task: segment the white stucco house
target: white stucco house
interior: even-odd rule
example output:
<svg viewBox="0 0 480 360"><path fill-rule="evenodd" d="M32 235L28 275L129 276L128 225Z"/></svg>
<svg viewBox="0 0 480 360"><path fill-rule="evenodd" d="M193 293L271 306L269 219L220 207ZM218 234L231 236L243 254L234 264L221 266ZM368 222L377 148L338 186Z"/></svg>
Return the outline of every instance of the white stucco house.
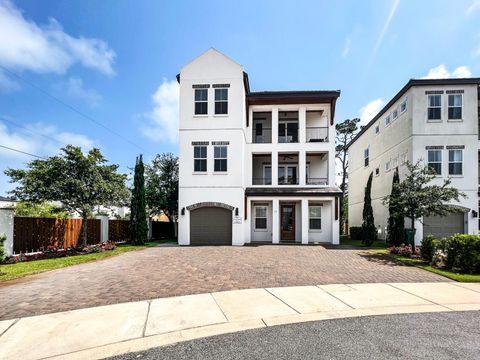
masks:
<svg viewBox="0 0 480 360"><path fill-rule="evenodd" d="M254 92L250 90L248 76L241 65L214 49L210 49L183 67L177 77L180 86L179 157L179 217L178 240L180 245L198 245L209 244L240 245L257 242L279 243L286 242L307 244L316 242L339 244L339 201L340 191L335 185L335 105L341 91L276 91Z"/></svg>
<svg viewBox="0 0 480 360"><path fill-rule="evenodd" d="M375 223L379 230L379 238L385 238L388 215L388 209L382 203L382 198L391 193L393 172L398 166L400 179L404 177L406 169L404 165L407 159L413 163L420 160L434 168L438 175L436 182L441 185L446 177L451 178L453 186L465 193L467 197L454 204L461 211L445 217L430 216L414 224L417 230L415 240L418 245L426 234L431 234L441 237L457 233L468 233L473 234L478 232L479 188L479 119L480 78L466 78L464 79L428 79L410 80L359 133L348 146L349 166L349 226L360 226L362 222L362 215L364 191L369 174L373 172L372 193L372 205L374 213ZM406 219L406 227L410 227L410 221Z"/></svg>

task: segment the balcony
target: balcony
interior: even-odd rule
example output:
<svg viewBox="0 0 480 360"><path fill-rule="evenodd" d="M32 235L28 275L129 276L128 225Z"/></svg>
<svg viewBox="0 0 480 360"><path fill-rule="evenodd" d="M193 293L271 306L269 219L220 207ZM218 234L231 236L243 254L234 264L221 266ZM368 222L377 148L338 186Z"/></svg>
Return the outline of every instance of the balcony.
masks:
<svg viewBox="0 0 480 360"><path fill-rule="evenodd" d="M253 143L272 143L272 112L253 112L253 125L252 129L253 133L252 135Z"/></svg>
<svg viewBox="0 0 480 360"><path fill-rule="evenodd" d="M271 154L252 154L252 185L272 185L271 160Z"/></svg>
<svg viewBox="0 0 480 360"><path fill-rule="evenodd" d="M299 181L298 170L299 158L298 153L278 153L278 185L298 185Z"/></svg>
<svg viewBox="0 0 480 360"><path fill-rule="evenodd" d="M325 186L329 185L328 180L328 160L329 154L325 152L321 152L317 153L313 152L306 152L306 185L310 185Z"/></svg>
<svg viewBox="0 0 480 360"><path fill-rule="evenodd" d="M279 115L278 122L278 143L298 143L299 139L298 133L299 125L298 115L298 111L280 111L278 117Z"/></svg>
<svg viewBox="0 0 480 360"><path fill-rule="evenodd" d="M315 178L307 177L306 182L307 185L315 185L324 186L328 185L328 178Z"/></svg>
<svg viewBox="0 0 480 360"><path fill-rule="evenodd" d="M307 127L306 130L306 142L327 142L328 140L328 132L329 128L327 127Z"/></svg>

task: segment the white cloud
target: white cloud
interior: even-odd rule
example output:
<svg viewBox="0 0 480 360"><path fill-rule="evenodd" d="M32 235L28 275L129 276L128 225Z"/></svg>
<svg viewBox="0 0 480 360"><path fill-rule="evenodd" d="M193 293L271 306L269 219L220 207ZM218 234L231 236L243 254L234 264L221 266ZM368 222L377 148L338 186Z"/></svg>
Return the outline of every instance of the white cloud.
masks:
<svg viewBox="0 0 480 360"><path fill-rule="evenodd" d="M25 18L22 12L9 0L0 0L0 48L0 64L8 68L21 71L26 70L39 73L52 73L63 74L73 65L78 63L84 66L101 72L107 75L114 75L113 64L115 53L103 40L92 38L74 37L64 32L60 24L54 19L50 19L48 25L38 25L34 22Z"/></svg>
<svg viewBox="0 0 480 360"><path fill-rule="evenodd" d="M152 97L153 107L152 111L146 113L141 117L147 120L147 123L142 126L142 133L147 137L155 141L162 142L169 142L174 143L178 141L179 100L179 86L175 79L170 81L164 78L162 83L155 92Z"/></svg>
<svg viewBox="0 0 480 360"><path fill-rule="evenodd" d="M379 98L372 101L360 109L360 126L364 126L365 125L371 120L375 117L385 104L385 102L383 99Z"/></svg>
<svg viewBox="0 0 480 360"><path fill-rule="evenodd" d="M466 15L469 15L477 11L478 10L480 10L480 0L473 0L469 6L466 11Z"/></svg>
<svg viewBox="0 0 480 360"><path fill-rule="evenodd" d="M342 57L345 58L349 54L351 46L351 38L349 37L348 36L345 40L344 46L342 52Z"/></svg>
<svg viewBox="0 0 480 360"><path fill-rule="evenodd" d="M449 72L444 64L441 64L429 70L428 74L421 79L432 79L455 78L466 78L471 77L472 74L470 70L467 66L461 66L456 68L453 72Z"/></svg>
<svg viewBox="0 0 480 360"><path fill-rule="evenodd" d="M395 14L397 9L400 2L400 0L393 0L392 6L391 6L389 14L385 22L381 32L378 38L374 49L374 53L378 52L377 51L380 47L383 41L383 39L389 28L391 22Z"/></svg>
<svg viewBox="0 0 480 360"><path fill-rule="evenodd" d="M34 123L23 126L31 131L21 130L16 131L13 127L7 127L7 123L0 120L0 144L4 146L39 156L50 156L59 152L60 148L67 144L79 146L85 151L89 150L96 145L94 141L88 137L84 135L76 133L59 131L57 127L49 124L41 123ZM3 172L7 168L23 168L24 164L34 159L33 157L0 147L0 195L5 195L5 192L14 187L8 184L8 179Z"/></svg>
<svg viewBox="0 0 480 360"><path fill-rule="evenodd" d="M91 107L98 107L102 98L100 94L93 89L84 88L82 79L75 77L70 77L66 83L61 88L65 87L66 93L71 98L79 100L85 103Z"/></svg>

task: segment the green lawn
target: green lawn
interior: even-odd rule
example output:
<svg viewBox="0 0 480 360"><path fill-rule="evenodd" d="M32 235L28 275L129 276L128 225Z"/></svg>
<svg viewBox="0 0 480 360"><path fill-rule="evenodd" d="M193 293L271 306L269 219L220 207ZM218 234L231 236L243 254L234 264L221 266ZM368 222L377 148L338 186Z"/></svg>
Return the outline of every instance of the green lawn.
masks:
<svg viewBox="0 0 480 360"><path fill-rule="evenodd" d="M0 282L14 279L51 270L98 260L117 255L122 253L144 249L148 247L154 247L164 243L175 243L175 240L157 240L146 243L144 246L135 246L127 244L118 245L116 249L104 252L73 256L51 259L31 261L5 265L0 265Z"/></svg>
<svg viewBox="0 0 480 360"><path fill-rule="evenodd" d="M363 244L361 240L357 240L349 239L348 237L344 236L340 236L340 245L347 245L354 246L362 248L377 249L384 249L389 246L383 241L374 241L372 245L368 247L367 247Z"/></svg>
<svg viewBox="0 0 480 360"><path fill-rule="evenodd" d="M377 253L387 256L395 260L403 263L410 266L414 266L421 269L429 271L448 278L460 282L480 282L480 275L466 274L456 273L452 271L447 270L439 269L423 262L422 260L405 257L390 253L386 250L371 250Z"/></svg>

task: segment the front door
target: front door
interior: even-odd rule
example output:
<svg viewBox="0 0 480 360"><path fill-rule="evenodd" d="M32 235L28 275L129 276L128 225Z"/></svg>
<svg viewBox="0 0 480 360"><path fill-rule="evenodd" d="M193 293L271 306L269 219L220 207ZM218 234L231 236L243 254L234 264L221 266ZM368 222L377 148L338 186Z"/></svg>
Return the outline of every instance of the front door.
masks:
<svg viewBox="0 0 480 360"><path fill-rule="evenodd" d="M295 204L281 204L281 240L295 240Z"/></svg>

